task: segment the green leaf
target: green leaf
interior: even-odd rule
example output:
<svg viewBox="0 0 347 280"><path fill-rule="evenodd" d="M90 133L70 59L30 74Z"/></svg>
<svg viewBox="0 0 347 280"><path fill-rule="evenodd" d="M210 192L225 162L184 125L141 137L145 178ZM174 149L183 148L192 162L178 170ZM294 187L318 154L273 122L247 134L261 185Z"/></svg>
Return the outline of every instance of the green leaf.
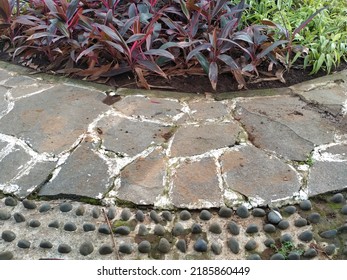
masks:
<svg viewBox="0 0 347 280"><path fill-rule="evenodd" d="M232 69L238 69L239 67L238 65L232 57L228 55L222 54L217 56L218 58L219 59L229 66Z"/></svg>
<svg viewBox="0 0 347 280"><path fill-rule="evenodd" d="M154 55L162 57L166 57L170 59L175 60L175 57L169 52L163 49L151 49L143 53L146 55Z"/></svg>
<svg viewBox="0 0 347 280"><path fill-rule="evenodd" d="M199 53L195 55L195 56L205 72L207 75L209 72L209 63L205 56L203 54Z"/></svg>
<svg viewBox="0 0 347 280"><path fill-rule="evenodd" d="M186 3L182 0L180 0L180 2L181 8L184 14L189 21L190 19L190 14L187 8Z"/></svg>
<svg viewBox="0 0 347 280"><path fill-rule="evenodd" d="M69 5L67 9L66 16L67 16L67 20L70 21L73 17L74 15L77 11L78 5L79 7L80 0L72 0Z"/></svg>
<svg viewBox="0 0 347 280"><path fill-rule="evenodd" d="M212 46L210 43L205 43L203 44L202 44L192 50L187 56L186 61L188 61L194 56L198 56L196 55L200 53L200 51L205 50L213 47Z"/></svg>
<svg viewBox="0 0 347 280"><path fill-rule="evenodd" d="M52 0L44 0L46 4L46 5L50 11L51 13L56 14L58 13L55 2Z"/></svg>
<svg viewBox="0 0 347 280"><path fill-rule="evenodd" d="M281 40L274 42L274 43L265 49L260 53L257 56L258 59L262 58L279 46L283 44L288 43L288 41L286 40Z"/></svg>
<svg viewBox="0 0 347 280"><path fill-rule="evenodd" d="M294 30L292 34L292 38L294 38L294 36L298 33L305 27L306 27L309 22L311 22L314 17L323 10L327 8L328 7L324 7L318 10L314 13L306 20L299 25L299 27L298 27Z"/></svg>

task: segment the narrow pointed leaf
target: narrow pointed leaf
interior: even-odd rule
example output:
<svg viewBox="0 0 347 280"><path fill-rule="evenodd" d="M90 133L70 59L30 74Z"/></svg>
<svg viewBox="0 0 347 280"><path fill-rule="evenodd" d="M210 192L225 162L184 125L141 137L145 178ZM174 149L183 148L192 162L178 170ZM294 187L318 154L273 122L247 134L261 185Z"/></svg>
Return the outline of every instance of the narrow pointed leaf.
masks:
<svg viewBox="0 0 347 280"><path fill-rule="evenodd" d="M313 18L319 13L323 10L327 8L328 7L322 7L322 8L318 10L314 13L306 20L300 24L300 26L296 28L293 32L292 36L294 39L294 36L298 33L304 28L305 28L310 21L312 21Z"/></svg>
<svg viewBox="0 0 347 280"><path fill-rule="evenodd" d="M146 69L156 73L164 77L165 78L167 78L166 74L163 71L157 64L151 61L147 60L138 60L137 63Z"/></svg>
<svg viewBox="0 0 347 280"><path fill-rule="evenodd" d="M121 42L122 41L120 37L116 32L116 31L107 26L99 24L95 23L97 24L93 24L97 27L104 32L112 39L115 41Z"/></svg>
<svg viewBox="0 0 347 280"><path fill-rule="evenodd" d="M143 53L146 55L156 55L162 57L166 57L170 59L174 60L175 58L171 53L165 50L161 49L151 49Z"/></svg>
<svg viewBox="0 0 347 280"><path fill-rule="evenodd" d="M76 12L77 12L80 0L72 0L69 5L67 9L66 14L68 21L70 21L73 17Z"/></svg>
<svg viewBox="0 0 347 280"><path fill-rule="evenodd" d="M224 5L228 0L217 0L217 2L212 12L212 18L214 18L218 12L222 9Z"/></svg>
<svg viewBox="0 0 347 280"><path fill-rule="evenodd" d="M219 59L229 66L232 69L238 69L239 67L238 65L232 57L228 55L222 54L218 56L218 60Z"/></svg>
<svg viewBox="0 0 347 280"><path fill-rule="evenodd" d="M209 67L209 74L208 74L213 90L216 90L218 78L218 66L216 62L212 62Z"/></svg>
<svg viewBox="0 0 347 280"><path fill-rule="evenodd" d="M52 0L44 0L47 6L51 13L56 14L58 13L55 2Z"/></svg>
<svg viewBox="0 0 347 280"><path fill-rule="evenodd" d="M187 56L186 61L188 61L194 56L195 56L200 53L200 51L208 49L212 47L213 46L209 43L204 43L206 44L202 44L192 50Z"/></svg>
<svg viewBox="0 0 347 280"><path fill-rule="evenodd" d="M87 55L92 52L96 49L98 48L102 48L103 47L102 44L98 44L100 43L96 44L88 48L81 52L77 58L76 57L76 61L77 63L80 59L82 57L86 55Z"/></svg>
<svg viewBox="0 0 347 280"><path fill-rule="evenodd" d="M260 53L257 56L258 59L263 57L265 56L279 46L283 44L288 43L288 41L286 40L280 40L273 43L273 44L265 49Z"/></svg>
<svg viewBox="0 0 347 280"><path fill-rule="evenodd" d="M194 56L197 58L197 59L199 63L202 67L205 73L208 74L209 72L209 63L205 56L203 54L199 53Z"/></svg>

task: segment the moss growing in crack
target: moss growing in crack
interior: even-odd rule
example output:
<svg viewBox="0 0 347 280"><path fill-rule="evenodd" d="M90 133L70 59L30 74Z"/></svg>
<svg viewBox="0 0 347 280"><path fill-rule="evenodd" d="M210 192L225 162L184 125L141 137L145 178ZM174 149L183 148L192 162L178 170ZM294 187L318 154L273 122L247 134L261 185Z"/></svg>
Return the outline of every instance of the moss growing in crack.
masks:
<svg viewBox="0 0 347 280"><path fill-rule="evenodd" d="M285 241L285 242L274 244L273 244L269 247L273 249L275 253L283 254L282 255L287 259L289 254L294 252L298 254L298 255L302 255L304 252L304 247L303 249L300 245L300 243L298 247L294 246L296 245L291 241Z"/></svg>
<svg viewBox="0 0 347 280"><path fill-rule="evenodd" d="M136 208L137 206L136 204L130 201L119 199L121 198L115 198L116 204L117 206L125 208Z"/></svg>
<svg viewBox="0 0 347 280"><path fill-rule="evenodd" d="M114 221L112 225L112 231L115 231L116 228L121 226L125 226L130 227L128 228L132 231L134 231L138 222L134 219L128 221L118 220Z"/></svg>
<svg viewBox="0 0 347 280"><path fill-rule="evenodd" d="M79 199L79 201L87 204L94 205L101 205L101 201L99 199L86 197L83 197Z"/></svg>

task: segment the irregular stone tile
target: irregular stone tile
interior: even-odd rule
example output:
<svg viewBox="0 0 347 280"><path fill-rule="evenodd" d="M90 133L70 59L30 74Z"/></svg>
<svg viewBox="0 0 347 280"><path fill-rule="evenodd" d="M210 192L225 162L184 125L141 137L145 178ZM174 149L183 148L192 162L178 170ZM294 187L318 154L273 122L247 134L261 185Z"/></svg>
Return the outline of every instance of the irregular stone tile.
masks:
<svg viewBox="0 0 347 280"><path fill-rule="evenodd" d="M0 84L2 80L3 81L11 77L11 76L8 71L1 69L0 70Z"/></svg>
<svg viewBox="0 0 347 280"><path fill-rule="evenodd" d="M96 198L100 198L110 187L110 179L108 173L108 166L100 157L93 152L92 148L92 144L84 142L77 147L62 166L60 171L53 180L42 186L38 194L40 196L72 195Z"/></svg>
<svg viewBox="0 0 347 280"><path fill-rule="evenodd" d="M137 204L148 205L153 205L159 195L163 193L164 189L163 180L166 168L165 157L161 150L156 149L146 157L141 157L137 159L122 170L120 175L121 181L120 187L117 191L117 197L122 200L129 201Z"/></svg>
<svg viewBox="0 0 347 280"><path fill-rule="evenodd" d="M220 159L222 171L222 175L227 185L227 189L237 192L247 197L258 204L252 206L263 206L274 202L293 197L294 193L299 191L300 187L299 179L295 171L286 164L274 157L270 157L260 150L252 146L243 146L236 150L225 152Z"/></svg>
<svg viewBox="0 0 347 280"><path fill-rule="evenodd" d="M27 76L19 75L20 76L15 76L8 79L4 84L5 86L14 87L20 86L31 85L34 83L37 83L37 80Z"/></svg>
<svg viewBox="0 0 347 280"><path fill-rule="evenodd" d="M4 148L9 144L6 142L4 142L0 140L0 156L1 158L1 153L3 148Z"/></svg>
<svg viewBox="0 0 347 280"><path fill-rule="evenodd" d="M0 86L0 118L2 114L6 111L8 107L8 103L5 98L5 94L7 93L7 89L4 87Z"/></svg>
<svg viewBox="0 0 347 280"><path fill-rule="evenodd" d="M229 123L214 124L194 125L188 125L180 127L175 134L171 149L171 156L176 157L192 156L202 154L214 149L234 146L238 139L241 129L239 125L233 121Z"/></svg>
<svg viewBox="0 0 347 280"><path fill-rule="evenodd" d="M182 112L182 106L178 101L166 99L152 98L147 98L149 97L134 95L136 96L128 96L113 105L114 108L119 111L128 116L142 116L146 118L164 121L172 121L174 117Z"/></svg>
<svg viewBox="0 0 347 280"><path fill-rule="evenodd" d="M56 85L54 88L32 96L16 101L15 106L11 112L10 112L0 120L0 129L1 133L15 136L29 142L35 150L40 153L44 152L59 153L70 148L80 135L85 132L87 125L93 121L99 114L108 109L107 105L101 103L102 94L98 92L71 86L63 85Z"/></svg>
<svg viewBox="0 0 347 280"><path fill-rule="evenodd" d="M17 98L21 97L38 92L44 91L52 87L54 85L50 84L44 84L38 83L34 83L32 84L23 86L19 86L14 88L10 90L11 95L13 98Z"/></svg>
<svg viewBox="0 0 347 280"><path fill-rule="evenodd" d="M212 101L208 101L204 102L201 100L197 101L199 102L192 102L188 104L192 113L190 115L190 119L194 121L202 121L211 120L222 119L229 115L228 110L227 112L227 107L224 103Z"/></svg>
<svg viewBox="0 0 347 280"><path fill-rule="evenodd" d="M289 160L305 161L315 145L333 142L334 137L335 128L331 122L321 117L319 113L309 109L303 101L291 96L281 96L279 97L271 97L253 98L238 102L236 110L236 119L240 120L249 135L249 138L255 146L275 152Z"/></svg>
<svg viewBox="0 0 347 280"><path fill-rule="evenodd" d="M107 150L109 150L128 156L134 156L140 153L153 144L161 144L167 141L172 135L173 131L173 127L147 122L132 120L112 115L110 115L105 117L97 124L100 136L103 140L103 144Z"/></svg>
<svg viewBox="0 0 347 280"><path fill-rule="evenodd" d="M222 190L220 189L216 165L214 159L210 158L204 158L200 160L192 162L188 160L185 161L176 168L176 172L172 179L173 185L170 196L175 207L182 208L189 208L193 209L200 208L209 208L222 206L223 199L222 196Z"/></svg>

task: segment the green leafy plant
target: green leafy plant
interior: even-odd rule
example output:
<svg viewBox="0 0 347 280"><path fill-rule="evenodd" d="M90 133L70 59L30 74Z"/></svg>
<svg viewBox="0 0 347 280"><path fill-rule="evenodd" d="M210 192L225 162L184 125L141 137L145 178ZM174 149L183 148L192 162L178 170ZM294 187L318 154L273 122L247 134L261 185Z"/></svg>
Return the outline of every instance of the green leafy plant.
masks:
<svg viewBox="0 0 347 280"><path fill-rule="evenodd" d="M271 248L275 250L275 252L281 254L287 259L289 254L295 252L300 255L304 254L304 250L295 246L295 244L291 241L284 241L278 246L274 244L271 245Z"/></svg>

